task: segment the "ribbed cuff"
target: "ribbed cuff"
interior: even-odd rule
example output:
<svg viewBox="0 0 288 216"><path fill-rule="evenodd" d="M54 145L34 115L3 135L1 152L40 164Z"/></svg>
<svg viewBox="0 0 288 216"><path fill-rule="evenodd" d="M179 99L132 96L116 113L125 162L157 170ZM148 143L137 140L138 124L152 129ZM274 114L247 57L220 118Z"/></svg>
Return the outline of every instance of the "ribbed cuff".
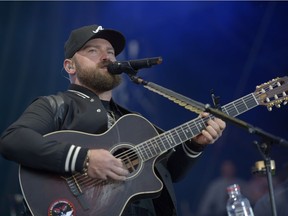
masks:
<svg viewBox="0 0 288 216"><path fill-rule="evenodd" d="M200 144L199 144L195 142L192 140L186 142L185 143L187 147L188 148L194 152L197 152L198 153L203 151L207 146L208 145Z"/></svg>
<svg viewBox="0 0 288 216"><path fill-rule="evenodd" d="M196 152L192 150L188 147L187 148L187 144L183 143L182 146L184 151L188 157L195 158L202 154L202 152Z"/></svg>
<svg viewBox="0 0 288 216"><path fill-rule="evenodd" d="M82 148L79 146L71 145L67 153L67 156L66 156L64 168L65 172L71 173L76 172L81 172L83 169L83 164L85 160L88 150L87 148Z"/></svg>

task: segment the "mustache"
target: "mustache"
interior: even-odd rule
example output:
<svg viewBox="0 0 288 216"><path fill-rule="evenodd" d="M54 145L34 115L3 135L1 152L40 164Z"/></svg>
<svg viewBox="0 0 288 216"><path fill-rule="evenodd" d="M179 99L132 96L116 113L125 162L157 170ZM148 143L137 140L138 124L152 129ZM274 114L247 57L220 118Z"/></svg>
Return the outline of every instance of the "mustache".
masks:
<svg viewBox="0 0 288 216"><path fill-rule="evenodd" d="M113 63L111 60L104 60L106 61L102 61L98 63L98 67L103 68L107 68L108 66L109 65Z"/></svg>

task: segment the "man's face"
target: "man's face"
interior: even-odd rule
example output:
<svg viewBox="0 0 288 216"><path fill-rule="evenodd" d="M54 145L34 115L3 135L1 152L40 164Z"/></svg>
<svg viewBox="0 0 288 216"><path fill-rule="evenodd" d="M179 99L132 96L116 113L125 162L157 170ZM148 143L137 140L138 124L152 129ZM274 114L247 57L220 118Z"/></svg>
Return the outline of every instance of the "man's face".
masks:
<svg viewBox="0 0 288 216"><path fill-rule="evenodd" d="M87 42L82 49L77 52L72 59L75 63L76 71L76 75L78 80L80 84L85 86L99 93L111 90L117 86L121 83L121 77L118 75L113 75L109 73L106 66L112 62L116 61L114 50L111 44L107 40L98 38L97 39L93 39Z"/></svg>

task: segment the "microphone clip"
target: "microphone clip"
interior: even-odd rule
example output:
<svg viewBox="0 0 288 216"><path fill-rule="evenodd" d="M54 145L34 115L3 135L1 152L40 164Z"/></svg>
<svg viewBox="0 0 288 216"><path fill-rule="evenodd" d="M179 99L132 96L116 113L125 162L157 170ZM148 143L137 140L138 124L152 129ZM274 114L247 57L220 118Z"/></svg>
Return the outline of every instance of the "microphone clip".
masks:
<svg viewBox="0 0 288 216"><path fill-rule="evenodd" d="M221 110L220 100L220 96L215 96L214 91L214 89L211 89L210 93L212 98L213 106L215 109Z"/></svg>

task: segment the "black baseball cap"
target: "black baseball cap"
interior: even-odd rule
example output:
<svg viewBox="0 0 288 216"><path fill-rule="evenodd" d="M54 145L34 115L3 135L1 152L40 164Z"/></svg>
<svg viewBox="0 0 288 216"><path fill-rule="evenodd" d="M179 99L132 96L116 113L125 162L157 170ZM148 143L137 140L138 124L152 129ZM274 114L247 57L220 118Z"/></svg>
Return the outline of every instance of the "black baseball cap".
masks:
<svg viewBox="0 0 288 216"><path fill-rule="evenodd" d="M65 59L72 58L74 54L78 51L90 40L96 38L100 38L105 39L110 42L115 51L115 56L116 56L122 52L125 46L125 37L119 32L115 30L109 29L105 29L101 26L97 25L89 25L91 26L87 26L81 27L72 31L68 39L65 43L64 50Z"/></svg>

